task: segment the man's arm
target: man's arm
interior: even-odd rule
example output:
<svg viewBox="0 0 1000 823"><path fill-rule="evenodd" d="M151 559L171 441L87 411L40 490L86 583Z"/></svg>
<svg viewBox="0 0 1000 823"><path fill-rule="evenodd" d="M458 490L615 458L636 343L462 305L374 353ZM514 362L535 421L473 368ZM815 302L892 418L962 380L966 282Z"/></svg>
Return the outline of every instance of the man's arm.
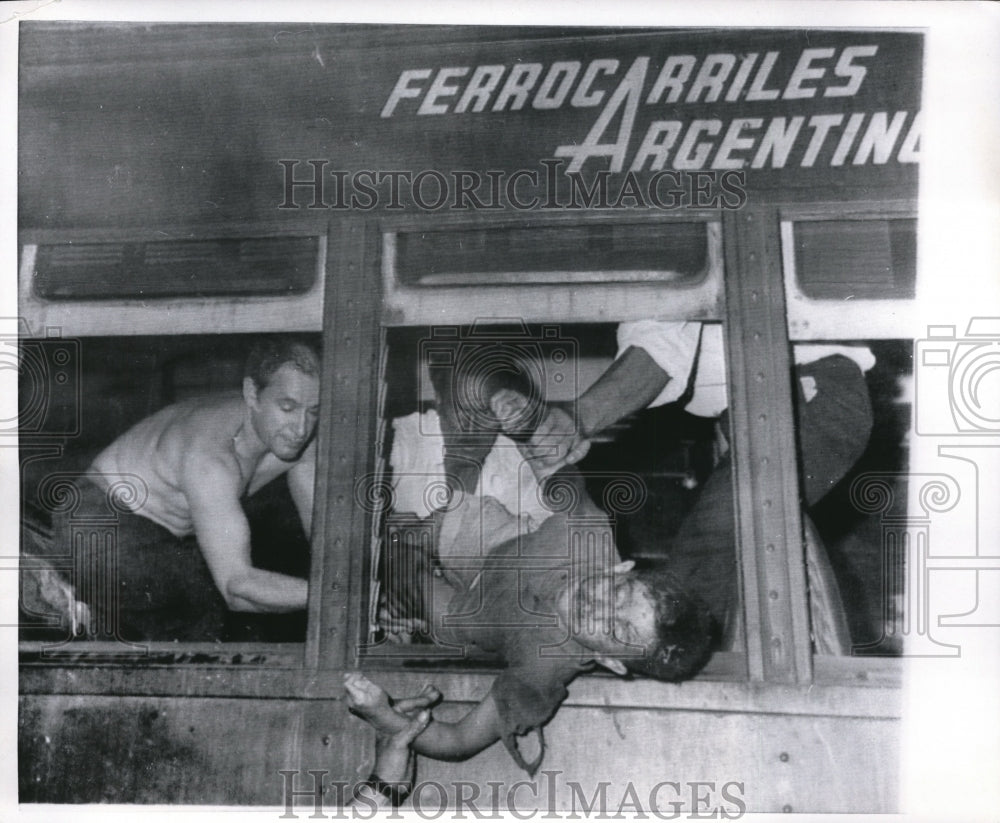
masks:
<svg viewBox="0 0 1000 823"><path fill-rule="evenodd" d="M647 407L661 392L671 378L644 349L632 345L578 399L576 405L576 420L559 406L552 406L530 440L528 453L538 477L547 476L567 464L579 461L589 451L589 438L626 416Z"/></svg>
<svg viewBox="0 0 1000 823"><path fill-rule="evenodd" d="M671 378L644 349L632 346L628 348L578 400L577 409L584 435L593 436L624 417L647 407L661 392Z"/></svg>
<svg viewBox="0 0 1000 823"><path fill-rule="evenodd" d="M316 461L316 444L314 439L297 463L289 470L287 480L290 493L300 517L307 538L311 538L311 528L314 500L315 473Z"/></svg>
<svg viewBox="0 0 1000 823"><path fill-rule="evenodd" d="M227 462L224 457L210 456L199 459L188 459L183 477L184 491L187 498L198 543L216 585L230 610L241 612L285 612L304 609L307 603L308 585L304 579L254 568L251 561L250 527L239 501L240 487L239 468L235 461Z"/></svg>

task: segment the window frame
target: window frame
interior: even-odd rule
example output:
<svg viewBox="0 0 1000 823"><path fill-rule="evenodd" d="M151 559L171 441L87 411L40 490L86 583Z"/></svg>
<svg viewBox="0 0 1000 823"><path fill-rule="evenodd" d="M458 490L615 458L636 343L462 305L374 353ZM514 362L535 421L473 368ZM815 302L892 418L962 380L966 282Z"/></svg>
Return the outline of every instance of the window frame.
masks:
<svg viewBox="0 0 1000 823"><path fill-rule="evenodd" d="M796 283L793 228L797 221L919 219L916 203L912 200L900 199L882 201L813 202L806 204L782 205L776 210L779 223L781 269L788 302L785 330L789 341L804 342L815 340L842 339L844 324L865 330L865 339L913 339L918 297L898 299L869 299L845 301L819 300L802 294ZM899 657L812 655L813 682L828 684L856 684L883 683L898 687L902 683L903 663ZM916 294L920 294L919 249Z"/></svg>
<svg viewBox="0 0 1000 823"><path fill-rule="evenodd" d="M742 481L736 480L737 509L746 513L757 503L764 515L740 517L741 559L747 626L771 626L769 638L791 643L795 655L775 663L764 643L749 644L746 665L741 654L718 655L697 680L701 682L745 681L793 686L844 682L895 686L898 682L898 666L870 658L846 662L846 675L828 671L827 661L821 661L815 674L809 631L804 560L796 566L788 559L801 552L801 541L785 540L788 534L801 534L801 517L797 506L786 506L783 501L799 499L791 395L788 378L790 363L783 300L783 283L769 275L780 261L775 208L769 207L721 216L725 271L740 271L740 277L723 278L728 309L720 317L726 321L731 369L731 396L736 397L737 381L743 379L744 388L741 417L743 433ZM770 365L769 383L752 385L745 379L752 356L735 331L741 315L762 320L758 349L761 361ZM373 242L376 254L386 252L385 234L393 231L419 229L422 220L411 218L378 221ZM369 653L364 659L344 659L348 666L356 664L387 674L402 668L399 661ZM532 215L532 219L550 221L615 220L615 215ZM753 416L783 407L769 427L755 430L749 423ZM443 220L439 214L432 225L439 230L445 225L468 226L468 217ZM790 490L777 507L767 493L768 489L785 485ZM388 306L386 325L400 325L403 310ZM692 220L696 216L689 212L682 215L652 215L647 220ZM792 595L775 600L768 595L779 582ZM733 350L746 361L741 368L742 378L737 378ZM752 465L753 456L768 459L768 471ZM427 322L427 316L418 307L409 322ZM754 547L773 542L774 552L757 552ZM785 365L772 355L776 345L785 353ZM390 289L393 283L383 267L382 288ZM551 315L541 313L526 320L551 321ZM718 213L697 215L699 219L719 220ZM366 588L362 580L352 583L358 592ZM574 313L572 322L586 322L586 317ZM470 674L447 676L481 678L488 675ZM762 232L753 225L756 216L756 227L772 226L774 230ZM465 320L449 316L448 323ZM771 541L756 542L770 534ZM493 216L491 226L502 222ZM619 700L605 696L615 706ZM371 471L369 462L361 472Z"/></svg>
<svg viewBox="0 0 1000 823"><path fill-rule="evenodd" d="M39 229L22 231L19 235L18 314L37 333L56 326L68 337L202 333L208 328L236 332L271 331L317 331L321 329L328 254L328 231L324 224L291 224L272 221L212 226L168 226L156 228L137 227L124 229ZM165 236L187 240L231 239L261 237L317 237L316 273L312 286L306 291L295 295L219 296L205 297L185 296L155 297L148 301L137 299L46 299L35 292L33 278L38 247L46 244L83 243L119 243L164 241ZM261 318L267 318L270 325L265 329L261 327Z"/></svg>
<svg viewBox="0 0 1000 823"><path fill-rule="evenodd" d="M813 658L810 645L804 561L792 562L801 552L801 519L797 504L798 491L790 383L789 337L781 262L781 221L785 214L828 212L816 208L784 210L776 206L751 206L721 215L724 303L722 315L727 343L734 452L734 488L747 641L745 661L720 656L695 680L681 686L642 680L624 685L609 676L579 678L566 705L613 707L677 708L834 716L899 717L899 660L875 658ZM383 321L398 325L399 315L382 303L381 251L385 231L422 225L470 224L467 215L436 215L379 219L353 215L330 220L323 311L324 358L321 393L312 565L307 633L300 664L271 666L243 663L190 663L147 667L21 662L21 693L262 697L318 699L341 696L340 678L333 674L359 666L356 650L364 626L368 552L350 551L370 534L369 518L354 501L355 480L369 472L374 460L376 374ZM649 214L585 213L475 217L493 227L504 221L669 220L721 220L717 211ZM493 673L437 671L434 682L458 702L477 700L488 691ZM362 665L402 692L428 670L368 659ZM859 208L840 203L830 213L856 215ZM772 653L772 639L778 638L781 654ZM881 204L870 204L871 213L883 214Z"/></svg>
<svg viewBox="0 0 1000 823"><path fill-rule="evenodd" d="M917 219L917 209L910 201L892 200L878 203L836 202L781 207L779 211L781 239L781 261L787 302L788 336L800 341L828 339L836 339L842 335L845 324L866 330L869 338L911 338L915 327L916 297L906 298L841 300L812 298L803 293L797 282L794 237L794 223L845 220L872 220ZM915 286L919 294L919 278Z"/></svg>
<svg viewBox="0 0 1000 823"><path fill-rule="evenodd" d="M329 226L274 222L196 227L24 230L19 235L20 258L18 291L20 330L39 337L54 327L67 339L103 336L204 334L206 328L225 334L321 331L328 256ZM252 237L317 237L316 277L309 291L294 295L218 297L164 297L151 300L46 299L35 293L32 283L36 249L45 243L82 243L162 241L165 235L195 240ZM308 689L304 675L307 638L298 643L226 643L150 641L135 645L150 653L132 653L120 644L109 642L18 641L20 693L24 694L90 693L97 694L219 694L302 693ZM60 456L59 438L27 434L18 438L21 464Z"/></svg>

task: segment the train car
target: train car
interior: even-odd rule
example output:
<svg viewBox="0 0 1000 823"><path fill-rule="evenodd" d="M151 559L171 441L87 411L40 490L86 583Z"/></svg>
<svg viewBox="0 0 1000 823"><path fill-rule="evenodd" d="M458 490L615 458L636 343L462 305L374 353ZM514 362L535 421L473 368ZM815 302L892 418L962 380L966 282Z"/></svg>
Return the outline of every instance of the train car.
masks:
<svg viewBox="0 0 1000 823"><path fill-rule="evenodd" d="M308 608L285 616L233 613L211 641L170 634L126 638L114 624L83 624L22 601L18 712L19 802L283 806L286 816L334 813L343 791L366 774L374 751L372 729L346 710L342 675L358 669L396 696L433 682L445 697L435 716L457 719L484 697L504 663L447 646L391 611L393 588L433 589L440 575L420 547L439 538L427 517L455 502L449 459L475 420L441 427L456 374L504 370L516 359L546 402L572 405L613 366L631 331L686 324L701 336L696 372L723 399L710 410L694 407L698 376L672 402L632 411L589 435L590 451L577 464L589 494L612 524L618 554L641 565L671 564L671 546L721 462L731 466L724 517L733 537L720 556L738 570L728 622L704 668L679 684L596 672L581 673L546 728L543 769L529 777L499 743L460 763L419 758L413 805L429 810L740 816L745 812L892 812L900 810L904 652L951 655L918 595L927 578L929 520L947 506L914 472L913 435L995 431L995 414L974 394L962 418L914 407L915 350L935 367L916 382L955 381L956 362L998 332L986 317L918 343L918 219L925 33L902 29L607 29L560 27L22 22L19 33L19 258L21 574L40 569L33 545L54 538L54 517L69 519L73 537L43 568L71 587L95 563L113 586L117 513L77 518L63 487L120 433L173 402L239 388L247 346L258 336L299 333L323 347L312 534L303 531L283 479L244 499L256 566L308 580ZM833 350L862 352L871 424L849 466L813 495L808 485L823 474L796 422L817 388L796 367ZM510 448L489 468L475 460L479 493L519 485L521 451Z"/></svg>

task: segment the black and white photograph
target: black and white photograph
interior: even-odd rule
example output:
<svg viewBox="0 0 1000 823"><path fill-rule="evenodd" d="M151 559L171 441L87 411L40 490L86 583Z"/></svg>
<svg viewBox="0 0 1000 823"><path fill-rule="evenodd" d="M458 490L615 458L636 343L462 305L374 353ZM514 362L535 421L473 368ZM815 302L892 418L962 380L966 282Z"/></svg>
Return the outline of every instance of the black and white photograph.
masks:
<svg viewBox="0 0 1000 823"><path fill-rule="evenodd" d="M988 3L578 4L387 5L16 2L0 27L4 117L2 470L5 820L99 819L122 811L171 818L224 810L265 818L725 819L794 813L995 820L1000 755L1000 267L996 143L1000 138L1000 13Z"/></svg>

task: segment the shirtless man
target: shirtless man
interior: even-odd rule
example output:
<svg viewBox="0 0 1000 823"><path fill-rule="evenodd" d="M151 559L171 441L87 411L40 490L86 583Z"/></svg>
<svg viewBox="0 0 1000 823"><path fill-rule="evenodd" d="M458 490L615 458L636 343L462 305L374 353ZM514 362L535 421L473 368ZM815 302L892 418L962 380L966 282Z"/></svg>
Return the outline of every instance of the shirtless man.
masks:
<svg viewBox="0 0 1000 823"><path fill-rule="evenodd" d="M223 632L226 610L245 612L288 612L306 608L307 580L253 567L251 559L250 529L240 501L287 472L290 491L306 531L310 532L315 459L312 440L319 409L319 357L307 342L293 337L268 337L255 343L247 360L242 392L189 400L166 407L128 430L95 458L84 480L76 483L80 501L71 514L76 524L89 513L118 516L114 597L102 597L96 581L76 581L80 599L93 598L90 611L99 622L95 633L131 639L218 640ZM55 551L67 552L69 517L55 518Z"/></svg>

